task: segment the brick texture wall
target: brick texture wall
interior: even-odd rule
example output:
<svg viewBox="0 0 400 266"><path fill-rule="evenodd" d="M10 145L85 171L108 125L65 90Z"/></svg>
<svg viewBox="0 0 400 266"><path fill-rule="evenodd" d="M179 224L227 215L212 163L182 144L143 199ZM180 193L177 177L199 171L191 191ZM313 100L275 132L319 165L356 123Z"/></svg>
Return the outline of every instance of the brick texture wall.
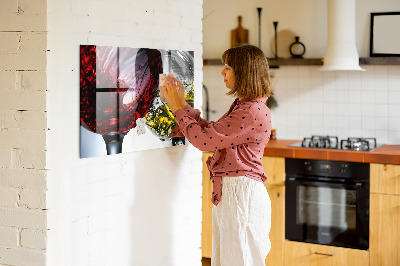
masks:
<svg viewBox="0 0 400 266"><path fill-rule="evenodd" d="M47 153L48 173L48 240L47 265L67 266L74 265L156 265L201 265L201 180L202 176L201 153L189 145L184 147L175 147L120 154L113 156L79 159L79 44L86 44L185 50L193 50L195 55L195 72L196 106L201 106L202 62L202 0L157 0L153 1L111 0L48 0L48 51L47 55L48 115Z"/></svg>
<svg viewBox="0 0 400 266"><path fill-rule="evenodd" d="M0 3L0 130L0 265L44 265L46 257L46 229L47 225L46 196L46 132L47 128L46 101L46 49L47 44L46 21L46 0L39 0L33 3L26 1L5 0Z"/></svg>
<svg viewBox="0 0 400 266"><path fill-rule="evenodd" d="M79 159L79 44L87 44L188 50L195 51L195 81L196 95L195 106L201 107L202 61L202 0L168 0L146 1L114 0L54 0L46 1L2 0L0 4L0 219L0 265L66 265L201 265L201 184L202 174L201 153L190 145L96 158Z"/></svg>

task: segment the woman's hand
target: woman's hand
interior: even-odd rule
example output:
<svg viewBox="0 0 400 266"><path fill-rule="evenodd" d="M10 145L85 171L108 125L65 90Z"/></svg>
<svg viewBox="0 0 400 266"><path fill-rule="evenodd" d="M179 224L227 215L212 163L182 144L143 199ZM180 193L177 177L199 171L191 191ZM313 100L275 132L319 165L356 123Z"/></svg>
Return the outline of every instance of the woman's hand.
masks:
<svg viewBox="0 0 400 266"><path fill-rule="evenodd" d="M174 112L179 109L184 109L187 103L186 102L184 96L184 92L185 88L184 87L179 80L175 78L172 74L170 74L166 77L165 84L159 89L161 89L168 106L171 110L173 112Z"/></svg>

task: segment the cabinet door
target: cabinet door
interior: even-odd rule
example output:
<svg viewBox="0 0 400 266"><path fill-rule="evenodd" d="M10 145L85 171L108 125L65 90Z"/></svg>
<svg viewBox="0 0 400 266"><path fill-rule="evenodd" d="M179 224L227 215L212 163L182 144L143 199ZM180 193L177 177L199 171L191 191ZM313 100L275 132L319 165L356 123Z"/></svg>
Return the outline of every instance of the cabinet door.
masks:
<svg viewBox="0 0 400 266"><path fill-rule="evenodd" d="M365 266L369 265L369 255L368 251L328 246L311 244L291 241L285 241L285 266L355 266Z"/></svg>
<svg viewBox="0 0 400 266"><path fill-rule="evenodd" d="M400 265L400 196L393 195L371 194L370 199L370 254L371 266L385 266Z"/></svg>
<svg viewBox="0 0 400 266"><path fill-rule="evenodd" d="M266 258L266 266L272 266L283 265L284 236L285 231L284 224L285 226L284 220L285 214L284 210L285 202L284 186L277 186L265 184L271 201L271 206L272 210L271 213L271 230L269 236L271 243L271 249L268 254Z"/></svg>
<svg viewBox="0 0 400 266"><path fill-rule="evenodd" d="M203 179L202 184L203 188L202 197L202 241L201 239L202 245L202 257L211 258L212 250L212 205L211 201L212 191L212 184L210 181L210 177L208 169L206 165L206 162L209 156L212 156L212 153L208 152L204 152L202 157L203 165Z"/></svg>
<svg viewBox="0 0 400 266"><path fill-rule="evenodd" d="M379 193L396 195L400 195L400 165L380 164L370 164L370 182L371 180L370 189L371 193Z"/></svg>
<svg viewBox="0 0 400 266"><path fill-rule="evenodd" d="M262 159L263 168L268 178L267 179L265 183L267 184L280 185L284 185L285 183L285 158L281 157L276 157L264 156Z"/></svg>

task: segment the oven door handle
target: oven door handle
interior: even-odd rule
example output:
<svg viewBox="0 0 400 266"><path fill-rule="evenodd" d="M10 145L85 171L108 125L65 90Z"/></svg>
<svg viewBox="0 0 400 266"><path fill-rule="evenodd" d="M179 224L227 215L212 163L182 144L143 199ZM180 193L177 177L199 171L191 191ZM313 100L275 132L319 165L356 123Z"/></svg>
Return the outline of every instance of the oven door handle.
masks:
<svg viewBox="0 0 400 266"><path fill-rule="evenodd" d="M342 186L348 188L355 189L359 189L363 188L363 183L361 182L355 182L357 183L351 182L346 182L330 181L326 181L316 180L314 181L306 180L302 178L293 177L289 177L288 176L287 181L292 182L294 182L306 185L310 185L314 186L321 185L327 186L332 185L337 185Z"/></svg>

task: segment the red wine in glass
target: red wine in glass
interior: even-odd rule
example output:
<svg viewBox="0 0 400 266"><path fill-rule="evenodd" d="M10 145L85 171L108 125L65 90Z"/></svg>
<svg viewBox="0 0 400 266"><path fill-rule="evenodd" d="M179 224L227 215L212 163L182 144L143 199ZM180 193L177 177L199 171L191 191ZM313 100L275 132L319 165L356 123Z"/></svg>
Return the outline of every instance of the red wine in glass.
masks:
<svg viewBox="0 0 400 266"><path fill-rule="evenodd" d="M159 78L159 73L162 73L162 63L160 50L152 49L139 49L120 47L106 46L80 45L80 120L82 126L92 132L102 135L105 142L108 155L122 152L122 145L124 137L131 129L136 127L136 120L145 116L151 106L153 101L157 94Z"/></svg>

